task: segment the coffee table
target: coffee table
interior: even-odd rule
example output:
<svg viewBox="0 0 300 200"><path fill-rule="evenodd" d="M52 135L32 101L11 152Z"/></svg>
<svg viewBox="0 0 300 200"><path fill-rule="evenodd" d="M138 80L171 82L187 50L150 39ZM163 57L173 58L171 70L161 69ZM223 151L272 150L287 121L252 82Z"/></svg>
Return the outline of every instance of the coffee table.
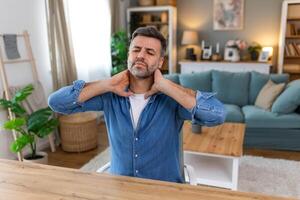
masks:
<svg viewBox="0 0 300 200"><path fill-rule="evenodd" d="M245 124L239 123L225 123L221 125L213 127L202 127L202 133L198 134L191 132L191 122L185 121L183 128L183 138L184 160L184 164L189 167L190 175L196 180L196 184L200 184L237 190L238 177L239 161L240 158L243 154L243 144L245 129Z"/></svg>

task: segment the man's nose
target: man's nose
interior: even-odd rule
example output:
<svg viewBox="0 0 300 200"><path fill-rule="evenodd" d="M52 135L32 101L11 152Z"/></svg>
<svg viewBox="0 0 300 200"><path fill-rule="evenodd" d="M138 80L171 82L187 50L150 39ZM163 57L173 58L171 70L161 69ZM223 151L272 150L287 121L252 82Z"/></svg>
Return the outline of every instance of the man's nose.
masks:
<svg viewBox="0 0 300 200"><path fill-rule="evenodd" d="M140 58L144 58L145 56L145 50L142 49L138 54L137 57Z"/></svg>

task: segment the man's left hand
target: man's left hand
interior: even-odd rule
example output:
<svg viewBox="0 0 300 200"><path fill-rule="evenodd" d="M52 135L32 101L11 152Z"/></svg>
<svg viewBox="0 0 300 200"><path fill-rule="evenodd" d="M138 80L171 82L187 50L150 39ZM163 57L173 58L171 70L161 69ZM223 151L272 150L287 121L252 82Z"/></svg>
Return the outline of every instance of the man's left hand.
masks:
<svg viewBox="0 0 300 200"><path fill-rule="evenodd" d="M161 89L163 85L164 83L165 85L166 80L163 76L159 69L155 69L157 70L154 73L154 82L150 90L146 92L144 97L145 99L154 94L160 91L161 91Z"/></svg>

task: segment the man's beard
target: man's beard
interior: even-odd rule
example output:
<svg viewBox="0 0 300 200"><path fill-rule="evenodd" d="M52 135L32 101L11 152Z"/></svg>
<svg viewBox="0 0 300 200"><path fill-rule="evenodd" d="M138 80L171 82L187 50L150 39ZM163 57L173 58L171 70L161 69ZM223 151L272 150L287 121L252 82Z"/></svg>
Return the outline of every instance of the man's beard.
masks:
<svg viewBox="0 0 300 200"><path fill-rule="evenodd" d="M128 65L130 66L129 70L133 76L134 76L139 79L145 79L150 77L153 76L155 67L151 66L149 69L149 65L142 60L140 59L138 59L133 62L128 61ZM141 63L145 66L142 67L139 67L135 66L137 62Z"/></svg>

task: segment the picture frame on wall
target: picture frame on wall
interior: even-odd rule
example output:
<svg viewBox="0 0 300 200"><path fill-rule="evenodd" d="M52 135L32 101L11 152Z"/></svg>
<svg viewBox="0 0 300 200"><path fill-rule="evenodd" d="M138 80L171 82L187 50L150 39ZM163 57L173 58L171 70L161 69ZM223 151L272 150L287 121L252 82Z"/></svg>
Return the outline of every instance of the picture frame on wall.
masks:
<svg viewBox="0 0 300 200"><path fill-rule="evenodd" d="M243 28L244 22L243 24L244 18L244 0L214 0L213 5L213 24L214 30L242 30Z"/></svg>
<svg viewBox="0 0 300 200"><path fill-rule="evenodd" d="M268 51L261 51L259 55L259 57L258 61L261 62L268 62L270 54L270 52Z"/></svg>

